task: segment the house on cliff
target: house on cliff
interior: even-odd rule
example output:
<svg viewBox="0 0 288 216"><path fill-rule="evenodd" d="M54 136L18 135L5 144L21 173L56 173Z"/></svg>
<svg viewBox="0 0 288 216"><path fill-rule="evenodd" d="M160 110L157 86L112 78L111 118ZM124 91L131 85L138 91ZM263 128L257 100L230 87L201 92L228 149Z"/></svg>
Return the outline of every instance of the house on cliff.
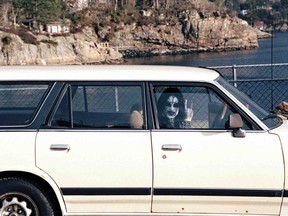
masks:
<svg viewBox="0 0 288 216"><path fill-rule="evenodd" d="M20 23L31 31L35 33L40 33L59 34L65 34L70 33L71 25L71 20L68 19L56 21L54 22L49 22L44 25L32 19L22 19Z"/></svg>
<svg viewBox="0 0 288 216"><path fill-rule="evenodd" d="M71 25L71 21L68 19L63 20L54 22L50 22L46 24L46 28L45 29L47 33L52 34L65 34L70 32Z"/></svg>

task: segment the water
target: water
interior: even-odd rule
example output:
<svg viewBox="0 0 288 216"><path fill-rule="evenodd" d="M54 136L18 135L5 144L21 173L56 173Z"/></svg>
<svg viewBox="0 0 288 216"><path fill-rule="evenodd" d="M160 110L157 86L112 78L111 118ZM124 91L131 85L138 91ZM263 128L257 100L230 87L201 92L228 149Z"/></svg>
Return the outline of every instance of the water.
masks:
<svg viewBox="0 0 288 216"><path fill-rule="evenodd" d="M270 66L273 63L288 63L288 33L275 32L273 39L265 39L259 40L259 48L252 50L219 52L199 53L180 55L171 55L139 58L127 59L126 64L147 65L168 65L213 67L238 65L237 69L238 89L239 89L252 97L254 101L255 101L268 111L273 110L274 107L282 101L288 101L288 65ZM232 80L232 72L231 68L218 69L228 80ZM241 67L241 65L254 65L257 64L267 64L267 66L257 67ZM238 82L242 79L257 79L257 82L244 81ZM273 77L276 81L261 81L261 79L270 79ZM286 79L281 81L275 79Z"/></svg>
<svg viewBox="0 0 288 216"><path fill-rule="evenodd" d="M208 67L219 66L242 65L260 64L283 63L288 63L288 33L279 32L275 32L273 39L263 39L259 40L259 48L252 50L234 51L220 52L198 53L189 54L181 55L168 55L162 56L146 57L126 59L127 60L126 64L147 65L167 65L190 66L197 66Z"/></svg>

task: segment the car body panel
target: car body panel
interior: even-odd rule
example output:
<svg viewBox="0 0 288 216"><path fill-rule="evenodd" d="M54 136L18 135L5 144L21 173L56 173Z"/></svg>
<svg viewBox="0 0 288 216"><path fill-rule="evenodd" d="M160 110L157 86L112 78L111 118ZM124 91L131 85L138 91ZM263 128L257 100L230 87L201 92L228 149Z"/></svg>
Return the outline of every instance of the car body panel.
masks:
<svg viewBox="0 0 288 216"><path fill-rule="evenodd" d="M160 194L153 197L153 204L152 208L153 212L215 213L228 214L238 213L255 214L267 214L278 215L280 211L280 206L282 199L282 193L284 181L284 167L281 146L278 136L273 135L266 132L260 133L247 132L246 138L236 138L232 136L232 132L226 131L218 131L214 132L204 131L153 131L152 136L154 160L154 193ZM182 151L166 151L160 148L165 144L176 144L181 145ZM216 203L222 204L217 208L215 208Z"/></svg>
<svg viewBox="0 0 288 216"><path fill-rule="evenodd" d="M58 131L40 130L37 136L36 145L36 166L43 170L56 181L64 196L68 212L137 212L150 212L151 206L152 170L152 161L150 131L144 131L80 131ZM51 150L52 144L65 145L69 145L69 150ZM130 201L134 198L134 202Z"/></svg>
<svg viewBox="0 0 288 216"><path fill-rule="evenodd" d="M285 168L287 169L288 165L287 157L288 151L288 136L287 132L288 128L288 123L285 117L283 117L283 123L281 126L270 131L269 132L269 133L277 135L281 140L282 145L283 161ZM285 171L285 182L283 188L284 186L283 201L281 211L281 216L285 216L288 215L288 195L287 190L288 192L288 186L287 182L288 176L287 170L286 170Z"/></svg>

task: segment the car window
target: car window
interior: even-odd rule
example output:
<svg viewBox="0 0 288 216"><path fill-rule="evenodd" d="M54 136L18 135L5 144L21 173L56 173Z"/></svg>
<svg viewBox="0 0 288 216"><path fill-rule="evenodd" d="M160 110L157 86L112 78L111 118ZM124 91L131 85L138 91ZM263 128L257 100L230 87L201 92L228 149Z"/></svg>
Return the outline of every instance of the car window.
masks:
<svg viewBox="0 0 288 216"><path fill-rule="evenodd" d="M62 99L51 121L51 126L69 127L78 128L119 129L143 129L144 127L143 97L142 86L132 86L96 85L71 85L67 90Z"/></svg>
<svg viewBox="0 0 288 216"><path fill-rule="evenodd" d="M40 105L43 98L49 87L49 84L32 84L15 83L11 84L0 84L0 126L19 125L26 125L30 123L37 110Z"/></svg>
<svg viewBox="0 0 288 216"><path fill-rule="evenodd" d="M227 129L228 123L229 115L236 112L229 104L222 99L218 93L209 87L201 86L154 86L154 93L156 104L158 121L160 129L198 129ZM251 127L245 120L243 128L250 129Z"/></svg>

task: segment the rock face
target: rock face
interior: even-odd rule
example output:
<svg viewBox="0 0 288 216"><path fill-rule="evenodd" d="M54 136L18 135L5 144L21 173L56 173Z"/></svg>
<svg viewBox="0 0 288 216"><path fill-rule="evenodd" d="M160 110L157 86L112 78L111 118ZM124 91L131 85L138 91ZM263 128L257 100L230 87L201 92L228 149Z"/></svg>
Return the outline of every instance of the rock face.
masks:
<svg viewBox="0 0 288 216"><path fill-rule="evenodd" d="M231 50L252 49L258 47L258 42L256 30L250 26L243 20L214 12L209 15L200 14L196 11L185 11L179 17L179 21L155 25L156 24L137 25L136 23L129 25L120 24L116 31L110 26L105 26L96 32L90 28L86 28L80 33L64 36L50 37L41 35L36 37L38 42L36 45L24 43L19 36L0 31L0 65L7 65L45 64L80 64L107 63L123 61L123 56L140 56L170 54L177 54L190 52L219 51ZM109 38L109 45L101 43L104 38Z"/></svg>
<svg viewBox="0 0 288 216"><path fill-rule="evenodd" d="M127 47L122 54L130 56L137 56L155 54L173 54L197 51L217 51L230 50L253 49L258 47L257 33L254 28L248 25L247 22L235 17L236 18L226 17L224 18L219 15L213 15L209 17L201 17L196 10L182 15L181 22L172 25L168 23L165 25L160 25L156 26L152 25L144 26L137 26L135 25L125 26L120 30L115 33L115 37L109 42L114 46L125 46Z"/></svg>
<svg viewBox="0 0 288 216"><path fill-rule="evenodd" d="M37 37L38 45L24 43L19 36L3 32L0 31L0 38L3 38L0 42L0 65L24 65L39 64L43 65L50 64L79 64L102 63L118 62L123 60L122 54L108 47L102 47L96 35L93 31L86 29L81 33L55 37L39 36ZM4 37L9 38L10 42L5 42Z"/></svg>

